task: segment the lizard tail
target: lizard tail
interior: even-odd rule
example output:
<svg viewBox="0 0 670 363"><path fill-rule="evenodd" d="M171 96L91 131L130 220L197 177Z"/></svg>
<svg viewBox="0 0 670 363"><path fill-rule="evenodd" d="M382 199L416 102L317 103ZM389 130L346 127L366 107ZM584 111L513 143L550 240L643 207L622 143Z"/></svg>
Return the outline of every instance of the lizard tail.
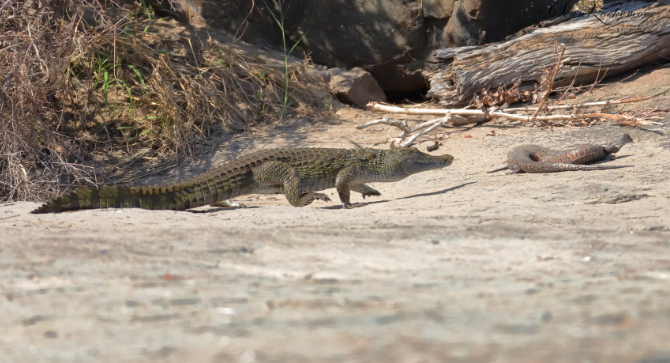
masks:
<svg viewBox="0 0 670 363"><path fill-rule="evenodd" d="M486 172L488 173L492 173L501 171L509 169L508 168L508 166L504 166L506 167L503 167L496 169L488 171Z"/></svg>
<svg viewBox="0 0 670 363"><path fill-rule="evenodd" d="M579 171L600 170L615 169L628 167L632 167L632 165L602 165L598 164L594 165L586 165L562 163L544 162L534 162L523 165L524 172L535 173L559 172L566 171Z"/></svg>
<svg viewBox="0 0 670 363"><path fill-rule="evenodd" d="M30 213L46 213L59 212L71 210L102 208L125 208L134 207L148 209L185 209L191 206L189 195L181 190L177 187L166 187L153 186L149 187L106 187L98 189L80 189L55 199L45 204Z"/></svg>

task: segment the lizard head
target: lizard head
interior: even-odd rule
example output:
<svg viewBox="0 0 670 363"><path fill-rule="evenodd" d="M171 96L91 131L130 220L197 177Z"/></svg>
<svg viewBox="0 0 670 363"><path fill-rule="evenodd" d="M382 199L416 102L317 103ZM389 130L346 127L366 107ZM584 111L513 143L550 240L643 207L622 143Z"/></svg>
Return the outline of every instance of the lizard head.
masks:
<svg viewBox="0 0 670 363"><path fill-rule="evenodd" d="M624 145L619 146L615 145L609 145L604 148L605 153L609 155L609 154L613 154L618 152L619 151L621 146L623 146Z"/></svg>
<svg viewBox="0 0 670 363"><path fill-rule="evenodd" d="M633 141L629 134L624 134L621 139L621 144L619 145L612 145L606 146L604 150L606 154L613 154L618 152L624 145L628 143L632 143Z"/></svg>
<svg viewBox="0 0 670 363"><path fill-rule="evenodd" d="M448 154L436 156L427 154L420 151L416 148L412 147L413 148L401 148L397 150L400 165L404 173L408 175L430 170L439 169L451 165L454 156Z"/></svg>

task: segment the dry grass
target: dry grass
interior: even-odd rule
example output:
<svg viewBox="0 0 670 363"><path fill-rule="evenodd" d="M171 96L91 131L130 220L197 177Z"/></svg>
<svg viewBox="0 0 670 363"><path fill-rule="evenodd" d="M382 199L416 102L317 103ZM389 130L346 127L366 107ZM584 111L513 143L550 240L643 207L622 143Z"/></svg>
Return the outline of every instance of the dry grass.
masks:
<svg viewBox="0 0 670 363"><path fill-rule="evenodd" d="M196 145L221 131L242 130L277 119L280 110L283 79L281 73L263 62L242 55L233 49L213 41L197 47L186 38L168 41L154 30L155 19L149 19L144 8L126 9L114 18L108 17L96 0L89 4L86 0L0 0L0 141L0 200L43 200L80 186L125 182L149 173L137 169L137 160L144 168L151 163L153 171L174 167L177 161L197 157ZM323 113L327 106L315 99L312 90L297 79L302 67L293 67L290 73L293 113Z"/></svg>

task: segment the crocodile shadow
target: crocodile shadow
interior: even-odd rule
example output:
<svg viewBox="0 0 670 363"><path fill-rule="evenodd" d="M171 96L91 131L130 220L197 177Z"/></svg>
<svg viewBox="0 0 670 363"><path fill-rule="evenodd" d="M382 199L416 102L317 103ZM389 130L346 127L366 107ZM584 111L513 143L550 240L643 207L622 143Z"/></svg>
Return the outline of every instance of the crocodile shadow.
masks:
<svg viewBox="0 0 670 363"><path fill-rule="evenodd" d="M438 191L426 193L419 194L398 198L396 200L408 199L412 198L430 196L442 194L464 187L468 185L476 183L476 181L470 182L459 185L453 187ZM371 201L373 202L352 203L354 206L354 208L357 208L373 204L384 203L388 202L390 200L384 199L385 200ZM340 209L344 208L340 205L333 205L331 206L324 207L320 209Z"/></svg>

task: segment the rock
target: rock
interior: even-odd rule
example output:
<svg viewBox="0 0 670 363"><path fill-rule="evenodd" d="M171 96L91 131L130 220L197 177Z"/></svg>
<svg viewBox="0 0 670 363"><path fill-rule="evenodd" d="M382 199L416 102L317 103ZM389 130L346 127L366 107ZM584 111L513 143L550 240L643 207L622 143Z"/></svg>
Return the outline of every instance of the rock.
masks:
<svg viewBox="0 0 670 363"><path fill-rule="evenodd" d="M283 4L284 34L287 39L287 48L299 43L295 55L307 51L314 62L332 67L350 68L360 67L371 73L385 92L412 92L427 88L427 83L422 74L425 58L433 50L462 45L476 45L499 40L522 29L559 13L565 8L569 9L578 0L538 0L530 3L526 0L508 1L482 0L383 0L371 1L349 0L332 1L314 0L284 0ZM271 14L282 18L278 1L250 2L246 0L178 0L182 9L193 11L198 10L209 26L225 29L245 41L278 49L282 47L282 33Z"/></svg>
<svg viewBox="0 0 670 363"><path fill-rule="evenodd" d="M464 0L458 2L448 23L443 36L451 47L479 45L503 40L506 36L514 33L528 26L539 23L541 21L559 16L569 11L578 0L539 0L531 2L523 1L475 0Z"/></svg>
<svg viewBox="0 0 670 363"><path fill-rule="evenodd" d="M316 67L313 69L308 69L304 76L301 76L301 79L306 82L315 83L321 83L325 85L329 85L333 76L342 74L342 70L338 68L326 69L321 69Z"/></svg>
<svg viewBox="0 0 670 363"><path fill-rule="evenodd" d="M377 102L383 102L387 100L386 95L379 86L377 82L370 73L358 67L349 71L341 72L341 74L332 76L330 83L331 90L341 101L353 104L361 108L365 109L368 102L374 101Z"/></svg>
<svg viewBox="0 0 670 363"><path fill-rule="evenodd" d="M421 0L396 1L392 0L366 1L344 0L342 1L310 1L297 33L304 35L302 45L310 50L312 59L318 63L348 69L359 66L370 72L384 91L410 91L426 87L421 72L425 41Z"/></svg>
<svg viewBox="0 0 670 363"><path fill-rule="evenodd" d="M392 0L381 0L373 2L352 0L333 1L311 0L284 0L285 30L288 48L300 40L295 55L307 50L315 63L347 69L355 67L362 67L373 75L383 90L403 92L425 88L426 84L421 73L425 51L425 31L422 0L406 0L401 2ZM279 49L282 45L281 32L271 15L270 11L279 16L279 9L274 2L255 2L253 9L249 0L218 0L207 2L200 0L188 0L201 2L202 15L210 26L225 29L240 36L242 40ZM431 17L444 17L452 0L432 0L428 6ZM443 47L447 44L439 44L435 49Z"/></svg>
<svg viewBox="0 0 670 363"><path fill-rule="evenodd" d="M455 6L455 0L424 0L422 6L423 4L423 14L424 18L429 19L445 19L450 17L452 13Z"/></svg>

